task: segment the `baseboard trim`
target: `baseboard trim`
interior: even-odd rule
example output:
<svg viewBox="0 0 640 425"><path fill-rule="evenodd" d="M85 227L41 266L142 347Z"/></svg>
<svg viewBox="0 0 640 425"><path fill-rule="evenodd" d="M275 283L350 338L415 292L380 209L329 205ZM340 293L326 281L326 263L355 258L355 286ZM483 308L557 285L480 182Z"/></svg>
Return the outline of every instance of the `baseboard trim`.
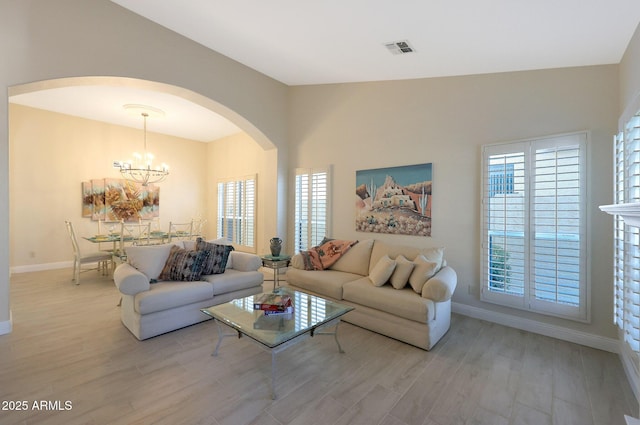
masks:
<svg viewBox="0 0 640 425"><path fill-rule="evenodd" d="M9 312L10 316L10 317L8 321L4 321L0 322L0 335L8 334L12 332L12 316L11 311Z"/></svg>
<svg viewBox="0 0 640 425"><path fill-rule="evenodd" d="M495 312L467 305L453 302L452 305L452 312L466 316L499 324L510 327L543 335L586 346L618 354L620 353L618 340L591 334L554 325L547 324L507 314Z"/></svg>
<svg viewBox="0 0 640 425"><path fill-rule="evenodd" d="M638 369L639 365L636 364L631 351L630 348L623 346L624 342L619 342L620 359L624 370L636 399L640 401L640 374Z"/></svg>
<svg viewBox="0 0 640 425"><path fill-rule="evenodd" d="M64 261L66 262L47 263L30 265L20 266L15 266L10 268L10 273L15 274L23 273L28 272L40 271L57 269L68 268L73 267L73 261Z"/></svg>

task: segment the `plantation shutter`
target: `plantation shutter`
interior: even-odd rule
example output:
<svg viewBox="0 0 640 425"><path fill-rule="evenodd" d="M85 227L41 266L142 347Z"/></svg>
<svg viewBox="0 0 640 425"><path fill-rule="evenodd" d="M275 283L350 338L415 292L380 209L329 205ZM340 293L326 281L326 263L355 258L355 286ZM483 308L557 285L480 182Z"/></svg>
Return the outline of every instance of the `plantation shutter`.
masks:
<svg viewBox="0 0 640 425"><path fill-rule="evenodd" d="M505 304L523 307L524 303L526 273L525 260L527 248L525 241L525 228L527 217L526 201L527 197L525 182L525 144L514 144L509 146L494 146L485 148L485 163L486 171L484 181L485 224L483 249L485 269L483 274L487 279L486 289L493 294L493 298ZM501 191L500 183L511 179L512 191ZM512 176L506 176L507 170L513 170Z"/></svg>
<svg viewBox="0 0 640 425"><path fill-rule="evenodd" d="M295 253L318 245L328 233L328 189L329 175L327 169L298 169L295 171L294 228L294 249Z"/></svg>
<svg viewBox="0 0 640 425"><path fill-rule="evenodd" d="M583 282L586 276L586 257L582 254L586 252L585 187L582 183L584 179L585 150L586 146L580 134L556 139L549 139L533 142L533 164L531 231L531 266L534 294L531 300L533 308L538 311L548 311L563 315L585 317L580 311L586 304L586 293Z"/></svg>
<svg viewBox="0 0 640 425"><path fill-rule="evenodd" d="M237 248L250 252L255 252L255 234L256 230L255 225L256 201L256 175L239 178L235 178L225 181L219 181L217 185L218 191L218 219L217 236L235 244Z"/></svg>
<svg viewBox="0 0 640 425"><path fill-rule="evenodd" d="M615 217L614 249L614 321L623 332L625 342L636 354L640 352L640 231L638 227L625 225L620 215ZM626 124L623 132L614 138L615 154L615 202L619 204L640 202L640 117L637 113Z"/></svg>
<svg viewBox="0 0 640 425"><path fill-rule="evenodd" d="M625 226L623 218L619 215L615 215L614 220L614 322L620 329L624 329L624 301L625 235ZM625 182L625 160L624 135L622 132L614 137L614 195L615 203L624 203L626 198L624 194Z"/></svg>
<svg viewBox="0 0 640 425"><path fill-rule="evenodd" d="M585 195L586 133L577 133L521 142L484 146L483 151L483 285L481 295L483 300L542 313L586 321L587 315L586 242Z"/></svg>

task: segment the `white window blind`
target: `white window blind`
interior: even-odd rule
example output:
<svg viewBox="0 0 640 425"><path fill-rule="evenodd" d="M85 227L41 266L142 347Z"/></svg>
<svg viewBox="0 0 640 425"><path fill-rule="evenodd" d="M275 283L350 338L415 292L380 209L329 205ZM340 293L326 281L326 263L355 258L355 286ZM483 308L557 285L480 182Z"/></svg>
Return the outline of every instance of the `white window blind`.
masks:
<svg viewBox="0 0 640 425"><path fill-rule="evenodd" d="M255 241L256 230L255 225L256 203L256 175L238 178L228 179L218 181L217 187L218 193L217 224L217 237L226 239L234 244L239 249L250 252L256 252Z"/></svg>
<svg viewBox="0 0 640 425"><path fill-rule="evenodd" d="M483 147L483 286L481 294L483 300L546 314L587 321L588 313L586 262L586 181L585 177L586 133L580 133Z"/></svg>
<svg viewBox="0 0 640 425"><path fill-rule="evenodd" d="M626 225L620 216L616 216L614 223L614 321L623 332L625 344L638 356L640 352L640 231L638 227ZM614 138L614 173L614 194L616 204L640 202L640 112L627 121L624 130Z"/></svg>
<svg viewBox="0 0 640 425"><path fill-rule="evenodd" d="M325 168L320 169L296 169L294 185L295 189L294 204L294 253L308 249L319 244L329 231L329 219L328 215L329 201L329 171Z"/></svg>

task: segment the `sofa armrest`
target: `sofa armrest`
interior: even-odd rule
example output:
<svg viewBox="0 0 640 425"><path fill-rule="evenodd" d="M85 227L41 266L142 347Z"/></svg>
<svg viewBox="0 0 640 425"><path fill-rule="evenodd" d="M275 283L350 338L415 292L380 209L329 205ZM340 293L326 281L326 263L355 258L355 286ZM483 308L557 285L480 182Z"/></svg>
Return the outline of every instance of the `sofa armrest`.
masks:
<svg viewBox="0 0 640 425"><path fill-rule="evenodd" d="M305 270L304 261L301 254L299 253L293 256L290 261L290 265L291 267L296 269Z"/></svg>
<svg viewBox="0 0 640 425"><path fill-rule="evenodd" d="M123 263L114 270L113 276L115 284L121 293L128 295L135 295L150 289L150 281L148 277L128 263Z"/></svg>
<svg viewBox="0 0 640 425"><path fill-rule="evenodd" d="M240 271L257 271L262 265L262 261L259 256L254 254L236 251L232 251L230 254L230 258L232 262L232 269Z"/></svg>
<svg viewBox="0 0 640 425"><path fill-rule="evenodd" d="M457 285L457 275L453 268L447 266L444 267L435 275L426 282L422 289L422 297L425 298L430 299L436 302L443 302L451 299Z"/></svg>

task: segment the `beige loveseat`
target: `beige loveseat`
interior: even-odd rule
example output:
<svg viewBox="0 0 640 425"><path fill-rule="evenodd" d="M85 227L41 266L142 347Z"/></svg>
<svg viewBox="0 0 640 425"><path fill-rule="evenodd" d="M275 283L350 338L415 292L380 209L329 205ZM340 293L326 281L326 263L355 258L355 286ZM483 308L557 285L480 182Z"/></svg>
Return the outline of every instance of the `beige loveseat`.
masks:
<svg viewBox="0 0 640 425"><path fill-rule="evenodd" d="M114 270L114 281L122 296L121 311L121 321L138 339L142 340L209 319L200 309L262 292L263 274L257 270L262 266L260 258L256 255L231 250L224 273L203 276L197 281L157 281L174 244L164 245L137 246L126 248L127 262L120 265ZM193 241L190 246L185 246L186 249L193 249Z"/></svg>
<svg viewBox="0 0 640 425"><path fill-rule="evenodd" d="M358 242L327 270L304 270L304 263L300 254L293 257L291 266L286 275L287 285L356 307L344 316L342 320L427 350L431 349L449 329L451 314L451 299L457 283L457 276L454 270L445 263L442 248L425 249L387 244L379 240L364 240Z"/></svg>

